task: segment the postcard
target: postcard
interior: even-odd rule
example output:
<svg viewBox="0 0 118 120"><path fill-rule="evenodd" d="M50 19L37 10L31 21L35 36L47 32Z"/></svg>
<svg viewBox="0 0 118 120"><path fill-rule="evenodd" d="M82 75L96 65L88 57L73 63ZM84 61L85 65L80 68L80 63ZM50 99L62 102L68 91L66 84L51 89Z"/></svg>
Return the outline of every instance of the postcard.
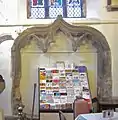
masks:
<svg viewBox="0 0 118 120"><path fill-rule="evenodd" d="M53 87L53 92L59 92L59 87Z"/></svg>
<svg viewBox="0 0 118 120"><path fill-rule="evenodd" d="M79 72L77 70L73 70L72 73L72 75L79 75Z"/></svg>
<svg viewBox="0 0 118 120"><path fill-rule="evenodd" d="M42 83L46 83L46 78L45 80L41 80L40 79L39 84Z"/></svg>
<svg viewBox="0 0 118 120"><path fill-rule="evenodd" d="M64 88L60 88L59 91L61 93L67 93L66 87Z"/></svg>
<svg viewBox="0 0 118 120"><path fill-rule="evenodd" d="M50 109L56 109L56 105L54 104L50 104Z"/></svg>
<svg viewBox="0 0 118 120"><path fill-rule="evenodd" d="M44 89L41 90L40 88L40 93L46 93L46 88Z"/></svg>
<svg viewBox="0 0 118 120"><path fill-rule="evenodd" d="M66 80L72 80L73 79L72 74L73 73L66 73Z"/></svg>
<svg viewBox="0 0 118 120"><path fill-rule="evenodd" d="M90 92L83 92L83 93L82 97L86 99L90 99Z"/></svg>
<svg viewBox="0 0 118 120"><path fill-rule="evenodd" d="M66 89L66 81L60 81L59 84L59 86L61 89L64 88Z"/></svg>
<svg viewBox="0 0 118 120"><path fill-rule="evenodd" d="M59 76L61 77L65 77L65 70L59 70Z"/></svg>
<svg viewBox="0 0 118 120"><path fill-rule="evenodd" d="M60 77L60 82L63 81L61 82L66 81L66 78L64 77Z"/></svg>
<svg viewBox="0 0 118 120"><path fill-rule="evenodd" d="M52 82L47 82L46 85L46 87L52 87Z"/></svg>
<svg viewBox="0 0 118 120"><path fill-rule="evenodd" d="M41 93L40 96L40 102L42 103L46 103L46 93Z"/></svg>
<svg viewBox="0 0 118 120"><path fill-rule="evenodd" d="M53 80L52 83L52 87L59 87L59 80Z"/></svg>
<svg viewBox="0 0 118 120"><path fill-rule="evenodd" d="M53 91L51 90L46 90L46 94L53 94Z"/></svg>
<svg viewBox="0 0 118 120"><path fill-rule="evenodd" d="M56 103L56 105L55 109L60 109L61 107L60 108L60 103Z"/></svg>
<svg viewBox="0 0 118 120"><path fill-rule="evenodd" d="M45 68L40 68L40 80L45 80L46 78L46 73Z"/></svg>
<svg viewBox="0 0 118 120"><path fill-rule="evenodd" d="M54 102L55 104L60 103L60 96L54 96L53 100L54 98Z"/></svg>
<svg viewBox="0 0 118 120"><path fill-rule="evenodd" d="M71 80L67 80L66 83L66 87L73 87L73 81Z"/></svg>
<svg viewBox="0 0 118 120"><path fill-rule="evenodd" d="M59 75L55 76L53 76L52 79L55 80L59 80Z"/></svg>
<svg viewBox="0 0 118 120"><path fill-rule="evenodd" d="M60 99L60 103L67 103L67 96L61 95Z"/></svg>
<svg viewBox="0 0 118 120"><path fill-rule="evenodd" d="M74 95L74 91L73 87L71 88L67 88L67 95Z"/></svg>
<svg viewBox="0 0 118 120"><path fill-rule="evenodd" d="M76 87L81 86L81 82L77 79L73 79L73 86Z"/></svg>
<svg viewBox="0 0 118 120"><path fill-rule="evenodd" d="M66 103L66 109L73 109L73 102L71 103Z"/></svg>
<svg viewBox="0 0 118 120"><path fill-rule="evenodd" d="M72 73L72 70L70 69L65 69L65 73Z"/></svg>
<svg viewBox="0 0 118 120"><path fill-rule="evenodd" d="M45 109L45 104L40 104L40 109Z"/></svg>
<svg viewBox="0 0 118 120"><path fill-rule="evenodd" d="M78 80L79 80L79 75L75 74L77 75L73 75L73 79Z"/></svg>
<svg viewBox="0 0 118 120"><path fill-rule="evenodd" d="M59 73L59 70L55 69L52 69L51 72L53 74Z"/></svg>
<svg viewBox="0 0 118 120"><path fill-rule="evenodd" d="M61 105L60 103L60 109L66 109L66 104L62 103Z"/></svg>
<svg viewBox="0 0 118 120"><path fill-rule="evenodd" d="M71 96L67 96L67 103L73 103L74 101L74 96L72 94Z"/></svg>
<svg viewBox="0 0 118 120"><path fill-rule="evenodd" d="M46 91L46 87L44 86L45 87L41 86L39 88L40 93L41 91L43 91L41 92Z"/></svg>
<svg viewBox="0 0 118 120"><path fill-rule="evenodd" d="M52 79L52 74L51 70L46 70L46 79Z"/></svg>
<svg viewBox="0 0 118 120"><path fill-rule="evenodd" d="M46 79L45 81L42 81L38 84L41 86L46 86Z"/></svg>
<svg viewBox="0 0 118 120"><path fill-rule="evenodd" d="M46 97L46 102L49 103L54 103L53 97L55 96L52 94L47 94Z"/></svg>

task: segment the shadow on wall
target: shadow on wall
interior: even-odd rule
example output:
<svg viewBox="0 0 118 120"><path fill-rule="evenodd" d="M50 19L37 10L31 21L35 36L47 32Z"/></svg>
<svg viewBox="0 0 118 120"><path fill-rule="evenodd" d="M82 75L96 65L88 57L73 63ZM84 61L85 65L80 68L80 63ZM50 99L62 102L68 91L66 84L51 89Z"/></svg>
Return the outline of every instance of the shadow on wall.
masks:
<svg viewBox="0 0 118 120"><path fill-rule="evenodd" d="M5 80L4 80L2 75L0 75L0 94L4 91L5 87Z"/></svg>

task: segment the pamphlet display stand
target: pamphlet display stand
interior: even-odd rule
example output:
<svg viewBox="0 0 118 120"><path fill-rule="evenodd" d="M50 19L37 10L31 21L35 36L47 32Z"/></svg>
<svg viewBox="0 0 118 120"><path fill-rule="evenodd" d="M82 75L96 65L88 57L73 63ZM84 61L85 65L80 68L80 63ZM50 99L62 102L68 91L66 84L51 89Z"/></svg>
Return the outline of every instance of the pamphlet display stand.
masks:
<svg viewBox="0 0 118 120"><path fill-rule="evenodd" d="M40 101L39 99L40 105L39 103L40 112L43 111L57 111L57 113L60 110L67 112L65 111L73 111L73 104L76 97L84 98L86 100L91 103L91 94L90 92L86 66L77 66L73 64L69 65L70 64L66 65L65 64L64 62L57 62L55 65L55 67L49 68L42 68L44 67L38 68L39 82L39 91Z"/></svg>

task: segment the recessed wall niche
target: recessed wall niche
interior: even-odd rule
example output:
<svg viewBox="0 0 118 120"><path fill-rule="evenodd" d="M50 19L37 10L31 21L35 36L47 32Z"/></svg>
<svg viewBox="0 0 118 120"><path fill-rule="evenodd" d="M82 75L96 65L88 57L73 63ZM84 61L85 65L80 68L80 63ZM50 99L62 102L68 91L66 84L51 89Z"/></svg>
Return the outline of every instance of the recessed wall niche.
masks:
<svg viewBox="0 0 118 120"><path fill-rule="evenodd" d="M5 112L5 114L10 114L11 112L11 92L12 80L10 75L11 67L11 48L13 44L14 41L12 40L14 40L12 36L9 34L4 34L6 35L1 34L0 37L0 73L2 76L5 82L5 84L4 84L5 86L2 86L0 89L3 89L3 87L5 87L4 89L0 94L0 104L1 110L2 108Z"/></svg>
<svg viewBox="0 0 118 120"><path fill-rule="evenodd" d="M92 90L92 84L96 85L97 86L96 93L92 93L93 95L97 95L100 99L101 98L105 96L112 96L112 90L111 69L111 54L109 46L104 36L97 30L91 27L85 26L73 26L67 23L62 19L57 18L53 24L49 25L46 27L35 27L29 28L20 34L18 38L17 37L12 48L12 78L13 82L12 91L12 106L13 114L17 114L17 107L19 104L23 104L27 107L24 108L30 113L32 100L31 98L32 94L33 83L38 81L37 74L38 67L42 65L49 65L51 64L58 59L58 60L62 60L71 62L74 61L78 64L83 64L88 65L87 67L91 70L95 70L94 77L89 76L90 85ZM92 73L88 73L89 75ZM37 112L37 110L34 111ZM89 58L88 60L86 59Z"/></svg>

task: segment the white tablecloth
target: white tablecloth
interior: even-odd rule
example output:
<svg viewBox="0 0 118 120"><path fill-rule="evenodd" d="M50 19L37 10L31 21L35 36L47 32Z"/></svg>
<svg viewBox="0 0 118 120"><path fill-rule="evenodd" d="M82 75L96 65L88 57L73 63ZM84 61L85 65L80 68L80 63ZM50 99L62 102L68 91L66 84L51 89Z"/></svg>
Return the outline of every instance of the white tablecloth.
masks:
<svg viewBox="0 0 118 120"><path fill-rule="evenodd" d="M103 114L101 113L96 113L88 114L84 114L78 115L76 119L74 120L118 120L118 113L115 112L114 115L115 116L110 119L108 118L103 118Z"/></svg>

